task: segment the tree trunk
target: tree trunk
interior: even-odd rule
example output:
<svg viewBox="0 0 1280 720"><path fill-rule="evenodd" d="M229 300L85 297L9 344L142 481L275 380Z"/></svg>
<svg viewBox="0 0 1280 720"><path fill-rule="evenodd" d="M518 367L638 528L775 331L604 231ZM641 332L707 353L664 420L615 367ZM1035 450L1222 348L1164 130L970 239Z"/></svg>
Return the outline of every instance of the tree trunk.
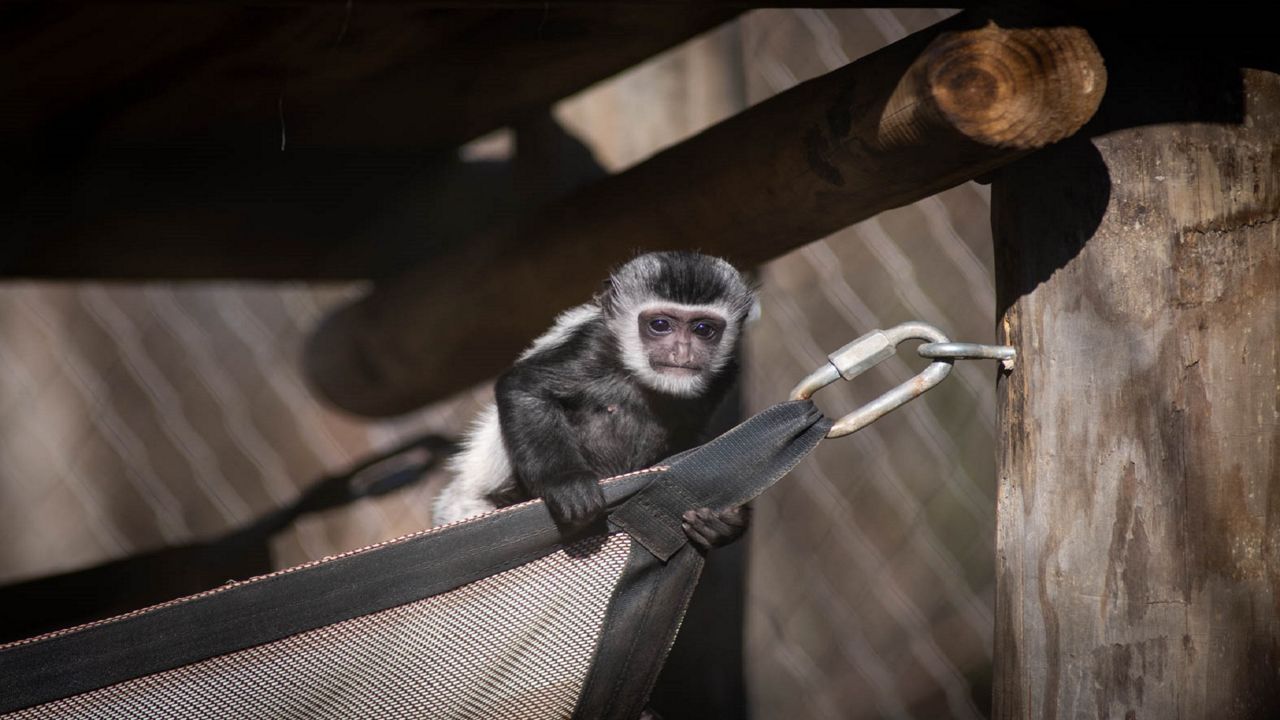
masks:
<svg viewBox="0 0 1280 720"><path fill-rule="evenodd" d="M997 718L1275 718L1280 710L1280 340L1280 75L1187 61L1179 67L1113 57L1100 39L1111 82L1091 138L1072 141L1003 169L992 186L1001 335L1019 350L1018 368L1000 382L1001 441L998 510L995 714Z"/></svg>

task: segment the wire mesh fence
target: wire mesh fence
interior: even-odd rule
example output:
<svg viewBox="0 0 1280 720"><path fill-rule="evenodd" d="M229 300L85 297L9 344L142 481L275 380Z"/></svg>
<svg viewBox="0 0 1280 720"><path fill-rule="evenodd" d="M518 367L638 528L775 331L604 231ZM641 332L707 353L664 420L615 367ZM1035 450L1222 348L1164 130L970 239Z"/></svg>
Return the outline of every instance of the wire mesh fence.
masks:
<svg viewBox="0 0 1280 720"><path fill-rule="evenodd" d="M291 502L311 481L417 432L459 433L490 392L481 387L400 420L367 423L329 409L306 388L298 363L304 337L329 308L362 289L358 286L134 285L8 283L0 293L0 584L69 570L221 533ZM988 714L992 642L994 502L994 363L961 363L940 387L854 436L826 443L788 479L759 500L750 545L745 637L747 685L754 718L976 718ZM768 264L760 273L763 315L748 332L744 393L748 412L776 402L831 351L866 331L913 319L932 323L958 341L991 342L994 313L987 192L972 183L859 224ZM593 147L607 168L618 169L725 116L885 45L948 14L933 10L799 10L760 10L561 105L556 115ZM430 498L442 476L408 490L302 520L273 543L275 566L289 566L429 526ZM847 412L922 368L926 361L901 354L852 383L829 387L817 400L830 415Z"/></svg>

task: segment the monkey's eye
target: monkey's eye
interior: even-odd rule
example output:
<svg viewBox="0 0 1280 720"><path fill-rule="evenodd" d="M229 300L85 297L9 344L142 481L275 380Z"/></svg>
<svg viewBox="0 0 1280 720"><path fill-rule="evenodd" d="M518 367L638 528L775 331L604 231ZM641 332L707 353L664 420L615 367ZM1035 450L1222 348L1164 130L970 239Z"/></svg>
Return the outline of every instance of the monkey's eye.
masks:
<svg viewBox="0 0 1280 720"><path fill-rule="evenodd" d="M703 321L695 323L692 329L692 332L699 337L705 339L711 339L717 334L717 328L713 325Z"/></svg>
<svg viewBox="0 0 1280 720"><path fill-rule="evenodd" d="M670 321L664 318L655 318L649 322L649 327L651 331L657 334L667 334L672 330Z"/></svg>

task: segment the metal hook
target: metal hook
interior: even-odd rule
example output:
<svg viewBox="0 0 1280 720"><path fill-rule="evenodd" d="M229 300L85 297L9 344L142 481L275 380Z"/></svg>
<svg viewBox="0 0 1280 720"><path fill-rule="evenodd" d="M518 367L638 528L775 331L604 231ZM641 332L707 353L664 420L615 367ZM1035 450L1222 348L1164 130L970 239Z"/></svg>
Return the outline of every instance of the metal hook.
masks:
<svg viewBox="0 0 1280 720"><path fill-rule="evenodd" d="M792 400L808 399L813 393L840 378L850 380L893 355L898 344L911 339L923 340L931 344L950 343L945 335L932 326L917 321L901 324L884 331L878 330L867 333L828 356L829 362L809 375L793 389L790 396ZM834 438L850 434L865 427L884 415L927 391L946 377L952 368L952 359L945 357L934 361L924 370L906 382L886 392L876 399L837 421L825 437Z"/></svg>
<svg viewBox="0 0 1280 720"><path fill-rule="evenodd" d="M996 359L1001 361L1002 368L1007 371L1012 371L1016 360L1016 349L1010 346L978 344L974 343L945 342L921 344L916 350L921 357L932 359Z"/></svg>

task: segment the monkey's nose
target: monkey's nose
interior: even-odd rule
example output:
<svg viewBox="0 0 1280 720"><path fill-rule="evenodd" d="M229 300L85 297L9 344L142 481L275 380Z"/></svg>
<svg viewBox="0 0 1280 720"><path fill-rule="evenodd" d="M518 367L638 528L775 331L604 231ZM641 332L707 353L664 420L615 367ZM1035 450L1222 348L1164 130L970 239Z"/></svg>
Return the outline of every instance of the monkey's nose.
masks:
<svg viewBox="0 0 1280 720"><path fill-rule="evenodd" d="M688 364L691 360L690 343L675 343L672 348L671 357L673 363L681 365Z"/></svg>

